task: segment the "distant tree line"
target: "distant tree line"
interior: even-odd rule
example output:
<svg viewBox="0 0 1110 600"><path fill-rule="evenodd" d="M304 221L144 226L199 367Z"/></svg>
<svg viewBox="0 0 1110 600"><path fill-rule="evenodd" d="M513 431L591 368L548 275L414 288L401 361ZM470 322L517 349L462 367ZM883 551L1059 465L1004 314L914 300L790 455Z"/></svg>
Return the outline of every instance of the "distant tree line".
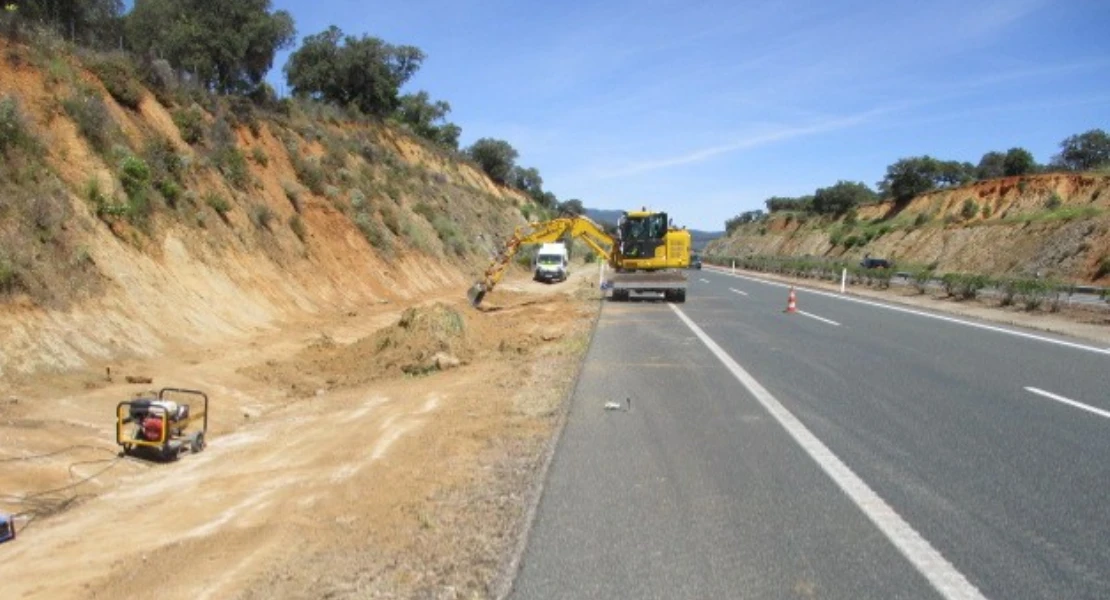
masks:
<svg viewBox="0 0 1110 600"><path fill-rule="evenodd" d="M928 155L902 158L887 167L885 177L878 183L876 192L862 182L839 181L833 186L816 190L813 194L797 197L772 197L765 200L766 212L759 210L743 212L725 222L726 231L730 232L743 224L761 220L771 213L788 211L820 215L839 216L852 213L858 206L874 203L886 197L898 203L904 203L921 194L935 190L961 186L976 181L1054 171L1092 171L1110 168L1110 135L1100 129L1093 129L1084 133L1070 136L1060 143L1060 152L1046 165L1038 164L1031 153L1024 148L1014 147L1005 152L991 151L984 154L977 165L967 162L941 160Z"/></svg>
<svg viewBox="0 0 1110 600"><path fill-rule="evenodd" d="M273 9L271 0L135 0L129 12L123 0L0 0L0 34L15 38L27 33L46 29L78 45L99 50L124 50L153 77L167 78L157 69L158 63L183 75L183 79L214 93L246 97L260 104L276 101L276 94L264 81L278 51L294 47L297 34L293 17L286 11ZM449 151L459 151L460 126L446 120L452 108L447 101L432 99L426 90L402 95L401 89L419 70L427 56L416 46L390 44L376 37L347 35L334 25L321 32L304 37L283 68L285 79L294 96L332 104L375 118L389 120ZM544 189L539 170L517 166L518 152L505 140L482 138L461 152L498 183L519 189L550 211L583 212L581 200L559 201L553 193Z"/></svg>

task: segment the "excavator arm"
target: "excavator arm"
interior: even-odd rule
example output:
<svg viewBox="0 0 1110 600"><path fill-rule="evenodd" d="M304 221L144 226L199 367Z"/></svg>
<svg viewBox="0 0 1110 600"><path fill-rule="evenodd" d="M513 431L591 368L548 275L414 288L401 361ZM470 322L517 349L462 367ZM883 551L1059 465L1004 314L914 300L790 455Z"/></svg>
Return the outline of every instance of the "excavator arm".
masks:
<svg viewBox="0 0 1110 600"><path fill-rule="evenodd" d="M517 228L500 253L486 270L481 280L469 289L468 297L472 305L476 307L480 304L486 293L492 290L500 280L513 258L522 246L554 242L566 235L580 238L598 254L604 256L612 263L616 241L600 226L583 215L558 218L543 222L538 222Z"/></svg>

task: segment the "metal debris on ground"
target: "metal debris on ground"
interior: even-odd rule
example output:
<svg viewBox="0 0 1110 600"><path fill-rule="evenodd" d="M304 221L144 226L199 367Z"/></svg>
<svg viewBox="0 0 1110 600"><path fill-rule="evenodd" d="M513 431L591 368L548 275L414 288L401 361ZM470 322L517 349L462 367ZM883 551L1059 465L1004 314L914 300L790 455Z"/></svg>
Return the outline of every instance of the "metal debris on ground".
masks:
<svg viewBox="0 0 1110 600"><path fill-rule="evenodd" d="M623 403L621 402L610 401L605 403L604 408L606 410L628 412L631 408L631 398L627 398Z"/></svg>

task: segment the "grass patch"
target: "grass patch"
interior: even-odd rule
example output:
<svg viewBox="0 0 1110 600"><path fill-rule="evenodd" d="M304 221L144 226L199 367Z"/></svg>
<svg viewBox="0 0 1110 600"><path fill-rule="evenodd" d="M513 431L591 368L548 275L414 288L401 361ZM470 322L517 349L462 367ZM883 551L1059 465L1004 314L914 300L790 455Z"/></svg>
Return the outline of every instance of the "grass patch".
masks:
<svg viewBox="0 0 1110 600"><path fill-rule="evenodd" d="M257 228L269 230L271 224L275 216L274 212L266 205L262 204L256 204L251 207L250 214L251 221Z"/></svg>
<svg viewBox="0 0 1110 600"><path fill-rule="evenodd" d="M225 197L218 193L214 192L209 192L204 199L205 204L214 210L222 219L227 220L227 213L229 213L231 209L230 203Z"/></svg>
<svg viewBox="0 0 1110 600"><path fill-rule="evenodd" d="M303 220L299 214L295 214L290 216L288 223L291 230L302 243L306 241L307 232Z"/></svg>
<svg viewBox="0 0 1110 600"><path fill-rule="evenodd" d="M0 97L0 155L7 156L9 152L18 149L28 152L38 152L39 145L31 133L28 123L16 99L9 96Z"/></svg>

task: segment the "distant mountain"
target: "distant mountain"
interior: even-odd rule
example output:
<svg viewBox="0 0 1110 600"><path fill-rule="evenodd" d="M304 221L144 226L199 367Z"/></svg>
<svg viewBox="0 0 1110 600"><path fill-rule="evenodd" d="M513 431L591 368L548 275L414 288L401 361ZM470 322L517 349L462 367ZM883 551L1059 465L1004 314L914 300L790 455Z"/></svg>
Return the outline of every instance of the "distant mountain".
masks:
<svg viewBox="0 0 1110 600"><path fill-rule="evenodd" d="M624 211L618 210L609 210L586 208L586 216L599 224L615 226L619 218ZM714 240L724 236L725 231L704 231L691 229L692 246L694 250L699 251L703 250L708 243Z"/></svg>

